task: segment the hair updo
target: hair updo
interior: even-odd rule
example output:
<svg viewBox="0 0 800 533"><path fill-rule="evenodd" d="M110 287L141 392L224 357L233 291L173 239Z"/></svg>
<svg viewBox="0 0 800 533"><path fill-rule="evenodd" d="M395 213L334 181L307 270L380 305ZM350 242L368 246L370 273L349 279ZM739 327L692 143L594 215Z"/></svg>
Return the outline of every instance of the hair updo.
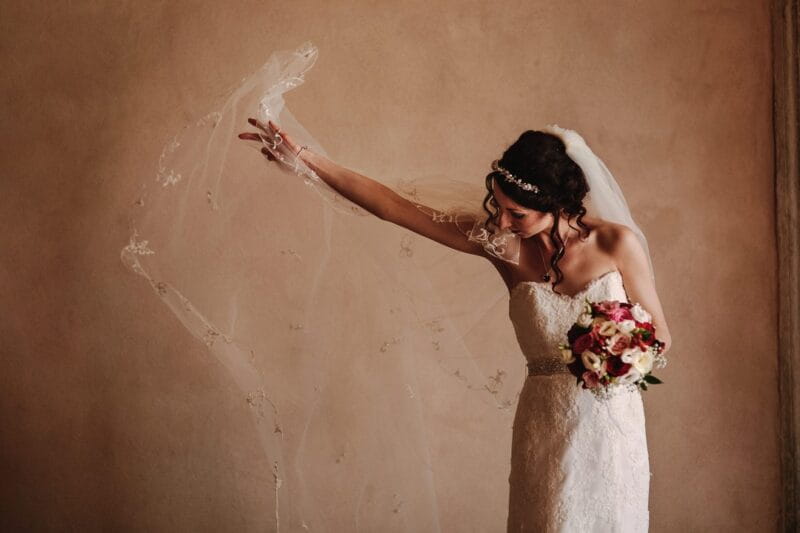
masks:
<svg viewBox="0 0 800 533"><path fill-rule="evenodd" d="M525 190L513 183L506 181L503 174L497 170L486 175L486 187L488 192L483 202L484 209L488 214L487 222L496 224L499 213L495 201L492 187L493 181L510 198L520 205L538 211L552 214L556 222L562 214L566 215L569 224L574 217L583 237L588 236L589 229L582 220L587 211L582 201L590 190L582 169L568 155L563 141L557 136L540 131L528 130L521 134L517 141L506 149L499 162L501 166L520 180L534 185L538 188L538 192ZM553 288L563 280L563 274L557 265L565 253L565 245L557 230L558 226L554 224L550 232L551 239L556 244L556 251L551 260L551 266L556 276Z"/></svg>

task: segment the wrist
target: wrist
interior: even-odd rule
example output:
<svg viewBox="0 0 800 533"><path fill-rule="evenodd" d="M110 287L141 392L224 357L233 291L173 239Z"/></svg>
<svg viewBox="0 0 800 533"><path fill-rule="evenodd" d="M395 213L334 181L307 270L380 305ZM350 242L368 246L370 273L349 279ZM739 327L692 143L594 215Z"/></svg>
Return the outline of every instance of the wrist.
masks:
<svg viewBox="0 0 800 533"><path fill-rule="evenodd" d="M309 149L306 149L302 151L300 158L309 168L321 176L332 174L336 169L336 164L320 154L314 152Z"/></svg>
<svg viewBox="0 0 800 533"><path fill-rule="evenodd" d="M301 151L298 157L305 165L316 172L320 171L320 162L318 154L314 153L310 149L306 148Z"/></svg>

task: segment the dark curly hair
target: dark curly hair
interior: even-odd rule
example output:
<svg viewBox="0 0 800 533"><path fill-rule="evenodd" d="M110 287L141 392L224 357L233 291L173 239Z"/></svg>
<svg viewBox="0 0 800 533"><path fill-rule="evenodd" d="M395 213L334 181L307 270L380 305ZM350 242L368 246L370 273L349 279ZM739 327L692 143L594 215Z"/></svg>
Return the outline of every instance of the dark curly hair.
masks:
<svg viewBox="0 0 800 533"><path fill-rule="evenodd" d="M519 204L527 208L552 214L556 222L562 213L566 215L569 225L575 219L583 239L589 235L589 229L582 220L587 211L582 201L590 190L582 170L567 154L563 141L557 136L540 131L528 130L521 134L517 141L506 149L499 162L501 166L522 181L536 185L540 191L536 192L524 190L513 183L505 181L503 174L498 171L493 171L486 176L486 187L488 192L483 202L483 208L488 213L487 224L496 224L499 213L496 207L492 185L494 181L503 193ZM551 266L556 274L553 289L563 280L564 276L558 265L565 252L565 244L558 231L558 225L554 223L549 235L556 246L556 251L551 260Z"/></svg>

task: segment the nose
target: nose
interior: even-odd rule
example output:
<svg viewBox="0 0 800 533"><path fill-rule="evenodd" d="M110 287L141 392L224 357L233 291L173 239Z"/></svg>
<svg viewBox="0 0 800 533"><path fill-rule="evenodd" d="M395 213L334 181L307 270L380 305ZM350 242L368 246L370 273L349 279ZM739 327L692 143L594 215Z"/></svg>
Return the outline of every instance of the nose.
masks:
<svg viewBox="0 0 800 533"><path fill-rule="evenodd" d="M509 229L512 225L511 218L509 214L505 212L500 212L499 217L498 224L501 230Z"/></svg>

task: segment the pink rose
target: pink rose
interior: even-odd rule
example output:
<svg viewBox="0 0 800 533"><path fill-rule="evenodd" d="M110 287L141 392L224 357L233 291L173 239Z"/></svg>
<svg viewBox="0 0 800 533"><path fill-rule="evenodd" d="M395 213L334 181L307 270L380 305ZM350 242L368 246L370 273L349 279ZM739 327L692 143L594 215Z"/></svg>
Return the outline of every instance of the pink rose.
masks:
<svg viewBox="0 0 800 533"><path fill-rule="evenodd" d="M632 340L631 336L623 334L616 334L608 339L607 344L609 352L615 355L621 355L623 351L631 346Z"/></svg>
<svg viewBox="0 0 800 533"><path fill-rule="evenodd" d="M633 319L629 304L611 300L607 300L594 304L593 308L598 312L604 314L607 318L616 322L620 322L623 320Z"/></svg>
<svg viewBox="0 0 800 533"><path fill-rule="evenodd" d="M591 371L587 371L582 374L583 384L583 388L592 389L598 387L600 383L599 379L596 373Z"/></svg>
<svg viewBox="0 0 800 533"><path fill-rule="evenodd" d="M616 322L621 322L625 320L632 320L633 318L631 311L629 309L622 307L618 307L612 310L607 313L609 319L613 320Z"/></svg>
<svg viewBox="0 0 800 533"><path fill-rule="evenodd" d="M620 302L616 301L612 301L606 300L607 301L598 302L593 306L596 311L607 315L612 312L620 308Z"/></svg>

